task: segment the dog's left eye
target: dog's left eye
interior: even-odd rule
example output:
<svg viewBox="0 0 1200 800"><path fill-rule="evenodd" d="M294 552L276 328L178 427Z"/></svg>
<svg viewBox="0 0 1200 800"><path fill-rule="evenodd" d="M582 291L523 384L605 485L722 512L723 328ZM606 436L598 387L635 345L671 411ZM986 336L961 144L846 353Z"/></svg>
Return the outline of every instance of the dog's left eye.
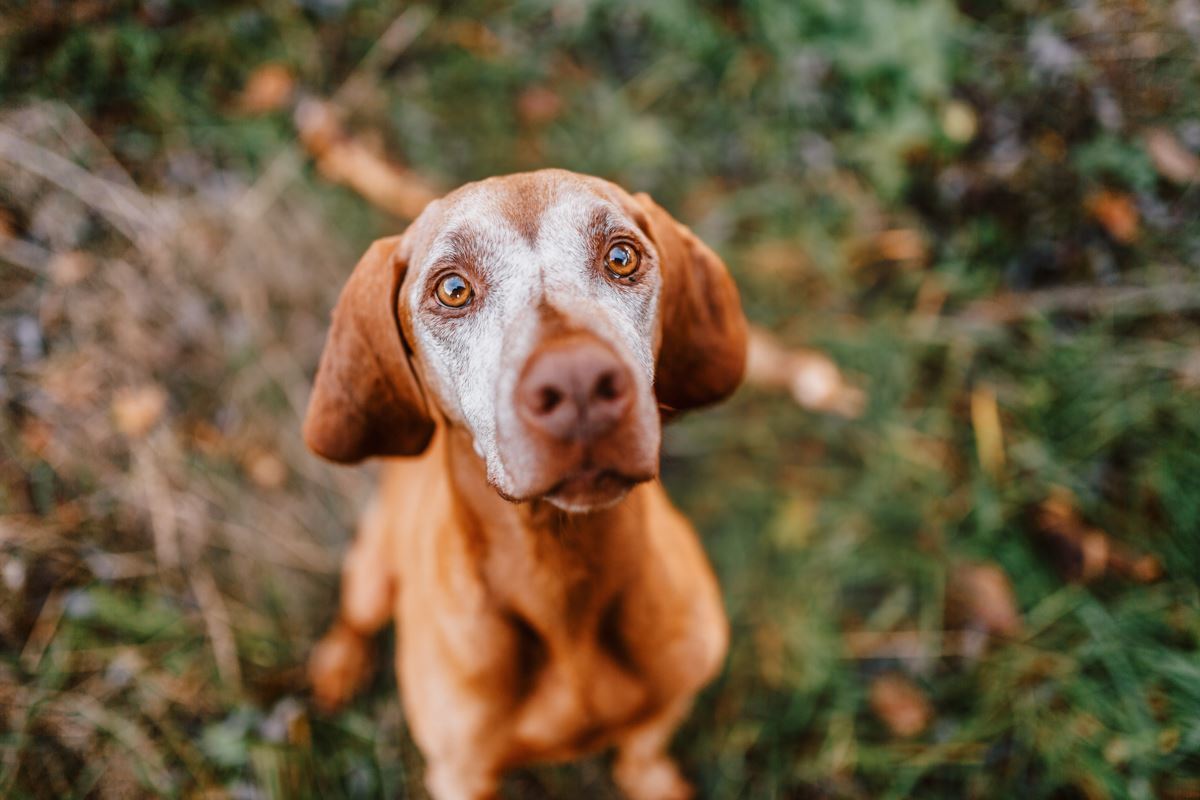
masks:
<svg viewBox="0 0 1200 800"><path fill-rule="evenodd" d="M640 263L640 257L638 253L632 246L622 243L612 245L606 256L606 265L608 270L616 276L624 278L630 276L637 271Z"/></svg>
<svg viewBox="0 0 1200 800"><path fill-rule="evenodd" d="M441 279L437 286L435 294L439 303L446 307L454 309L466 306L473 299L473 290L470 284L459 274L453 273Z"/></svg>

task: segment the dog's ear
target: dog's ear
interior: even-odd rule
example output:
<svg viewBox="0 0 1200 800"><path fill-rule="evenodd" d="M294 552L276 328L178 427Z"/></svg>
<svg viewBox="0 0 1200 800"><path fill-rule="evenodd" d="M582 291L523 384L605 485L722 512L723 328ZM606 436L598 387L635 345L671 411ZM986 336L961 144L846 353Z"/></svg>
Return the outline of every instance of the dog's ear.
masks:
<svg viewBox="0 0 1200 800"><path fill-rule="evenodd" d="M354 463L371 456L415 455L425 449L434 431L434 424L412 366L397 313L398 294L407 266L400 235L374 241L358 263L342 291L332 315L332 323L316 375L303 430L305 441L311 450L334 462Z"/></svg>
<svg viewBox="0 0 1200 800"><path fill-rule="evenodd" d="M653 241L658 252L662 277L660 314L661 342L656 365L655 389L658 402L669 412L689 409L714 403L730 395L741 382L745 367L747 340L747 327L736 286L721 259L685 226L678 222L644 192L634 197L645 218L637 220Z"/></svg>

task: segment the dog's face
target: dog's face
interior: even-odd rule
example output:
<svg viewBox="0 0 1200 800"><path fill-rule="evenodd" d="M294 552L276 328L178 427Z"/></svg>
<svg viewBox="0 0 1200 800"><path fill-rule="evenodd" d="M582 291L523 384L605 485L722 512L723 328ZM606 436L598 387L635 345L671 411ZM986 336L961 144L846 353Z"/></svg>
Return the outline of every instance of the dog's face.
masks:
<svg viewBox="0 0 1200 800"><path fill-rule="evenodd" d="M617 502L631 486L656 475L660 437L659 405L678 410L712 402L730 393L740 380L744 360L745 326L734 286L720 260L646 196L633 197L608 182L554 169L468 184L428 207L403 236L378 241L358 265L340 300L306 420L306 439L316 452L339 461L420 452L432 434L435 404L444 420L469 432L491 483L505 497L517 501L543 498L569 511L587 511Z"/></svg>

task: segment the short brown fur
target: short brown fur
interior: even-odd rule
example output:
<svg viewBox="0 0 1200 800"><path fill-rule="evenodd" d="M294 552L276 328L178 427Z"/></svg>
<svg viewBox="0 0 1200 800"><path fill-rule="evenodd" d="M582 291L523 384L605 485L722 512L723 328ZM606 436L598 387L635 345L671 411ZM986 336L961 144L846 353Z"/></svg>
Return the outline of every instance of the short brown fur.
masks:
<svg viewBox="0 0 1200 800"><path fill-rule="evenodd" d="M405 249L396 237L374 245L356 269L339 302L305 430L312 449L335 460L355 460L374 452L420 454L385 462L376 498L362 516L356 539L345 561L338 619L315 650L309 667L316 701L327 709L345 702L370 673L370 637L392 618L397 622L396 664L409 726L427 761L427 784L436 800L477 800L497 797L502 771L525 762L568 759L609 746L615 747L614 778L633 800L672 800L693 794L666 749L698 690L716 675L724 658L729 635L716 580L691 525L671 504L659 481L642 482L612 507L586 513L567 513L542 500L511 503L495 492L467 431L442 419L434 401L427 405L408 358L395 307L396 285L403 277ZM623 195L658 250L664 272L657 391L661 403L677 410L710 403L732 392L741 376L746 333L735 289L720 259L647 197ZM540 195L514 177L501 205L536 236ZM381 311L380 292L390 292L392 310ZM367 341L383 353L364 351Z"/></svg>

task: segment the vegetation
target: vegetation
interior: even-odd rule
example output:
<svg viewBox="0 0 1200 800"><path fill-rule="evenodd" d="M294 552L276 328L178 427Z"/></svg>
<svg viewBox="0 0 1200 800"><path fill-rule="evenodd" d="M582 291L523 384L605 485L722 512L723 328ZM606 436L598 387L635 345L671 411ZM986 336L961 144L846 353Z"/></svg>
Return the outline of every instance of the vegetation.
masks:
<svg viewBox="0 0 1200 800"><path fill-rule="evenodd" d="M332 98L356 139L440 186L548 164L601 175L656 196L729 260L752 320L786 343L825 351L867 395L861 414L816 414L755 382L724 406L676 422L665 437L664 480L702 534L722 581L735 635L727 668L677 738L677 753L706 798L875 797L1187 798L1200 796L1200 199L1200 8L1195 1L1054 3L1043 0L747 0L743 2L471 2L397 7L347 0L30 2L0 22L0 796L422 797L420 757L405 733L386 653L372 692L332 719L308 708L301 665L332 609L339 557L372 476L319 464L298 441L299 422L333 296L364 244L405 224L319 174L298 142L292 110L300 97ZM615 797L602 757L578 765L521 771L505 786L508 797Z"/></svg>

